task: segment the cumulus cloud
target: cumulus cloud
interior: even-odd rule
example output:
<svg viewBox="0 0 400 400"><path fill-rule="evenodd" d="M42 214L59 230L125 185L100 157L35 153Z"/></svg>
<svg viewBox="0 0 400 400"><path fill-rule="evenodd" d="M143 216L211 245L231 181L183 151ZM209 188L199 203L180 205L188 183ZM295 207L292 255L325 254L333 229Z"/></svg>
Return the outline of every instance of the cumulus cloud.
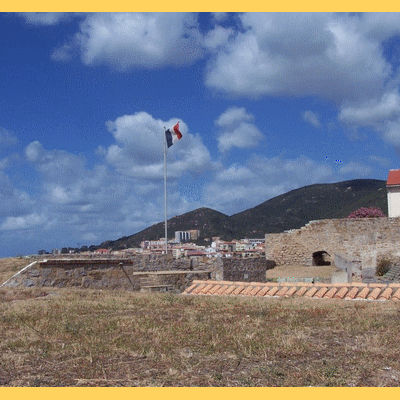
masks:
<svg viewBox="0 0 400 400"><path fill-rule="evenodd" d="M12 132L2 127L0 127L0 151L5 148L7 147L11 147L17 144L18 140L15 134Z"/></svg>
<svg viewBox="0 0 400 400"><path fill-rule="evenodd" d="M23 17L28 24L35 25L44 25L48 26L51 25L55 25L70 18L71 13L59 12L23 12L18 14Z"/></svg>
<svg viewBox="0 0 400 400"><path fill-rule="evenodd" d="M118 117L115 121L108 121L106 126L117 142L106 149L101 149L107 162L114 167L121 173L128 176L143 179L161 179L163 175L163 155L164 127L172 127L178 119L172 119L168 121L164 121L154 118L146 112L140 112L135 114ZM200 136L190 133L186 124L180 121L180 129L184 138L168 150L168 178L177 178L188 172L199 173L213 167L208 149L204 145Z"/></svg>
<svg viewBox="0 0 400 400"><path fill-rule="evenodd" d="M382 139L400 149L400 96L398 90L396 89L384 93L381 97L372 99L368 101L362 102L352 105L348 105L341 108L338 118L341 122L355 129L366 127L370 127L374 129L381 135Z"/></svg>
<svg viewBox="0 0 400 400"><path fill-rule="evenodd" d="M27 229L35 227L38 227L42 225L46 222L46 217L43 215L38 215L34 213L32 214L15 217L8 217L0 226L0 230L12 230Z"/></svg>
<svg viewBox="0 0 400 400"><path fill-rule="evenodd" d="M223 46L227 44L231 36L233 36L234 32L232 28L226 28L218 26L212 30L207 33L204 38L204 46L208 49L213 51L217 51Z"/></svg>
<svg viewBox="0 0 400 400"><path fill-rule="evenodd" d="M243 108L234 107L227 110L215 121L215 125L221 129L221 131L218 135L218 147L221 152L226 152L233 148L255 148L264 137L257 127L252 123L250 121L254 120L254 116L250 114Z"/></svg>
<svg viewBox="0 0 400 400"><path fill-rule="evenodd" d="M398 90L385 92L380 98L374 98L367 101L359 103L355 105L348 105L342 106L338 117L341 122L351 125L362 126L374 125L376 126L390 120L394 120L400 116L400 96Z"/></svg>
<svg viewBox="0 0 400 400"><path fill-rule="evenodd" d="M119 70L127 70L133 68L150 68L187 65L192 63L201 57L203 53L202 36L199 31L196 15L189 13L94 13L88 15L80 26L80 31L70 43L66 43L57 50L53 57L60 57L65 59L72 48L79 48L83 63L87 65L109 65Z"/></svg>
<svg viewBox="0 0 400 400"><path fill-rule="evenodd" d="M391 67L384 57L382 47L378 37L372 33L373 15L364 24L359 23L359 18L341 14L307 13L244 13L239 16L243 28L209 64L206 80L208 86L229 94L244 96L252 96L273 95L318 96L341 103L345 99L355 100L371 98L371 93L380 94L391 73ZM388 33L393 34L400 31L394 23ZM369 31L365 29L365 24L372 26Z"/></svg>
<svg viewBox="0 0 400 400"><path fill-rule="evenodd" d="M370 176L372 172L372 168L369 166L364 165L358 162L349 162L342 167L340 168L339 173L343 175L349 175L353 178L366 178Z"/></svg>
<svg viewBox="0 0 400 400"><path fill-rule="evenodd" d="M310 124L314 127L316 128L320 128L321 126L321 122L320 124L319 118L317 114L309 110L308 110L304 112L302 116L304 121L308 122Z"/></svg>
<svg viewBox="0 0 400 400"><path fill-rule="evenodd" d="M213 182L206 186L204 193L204 201L208 206L229 214L239 212L286 192L307 185L317 183L325 183L334 180L334 173L330 167L303 156L296 159L285 159L281 156L270 158L259 156L254 156L244 165L235 165L217 173Z"/></svg>

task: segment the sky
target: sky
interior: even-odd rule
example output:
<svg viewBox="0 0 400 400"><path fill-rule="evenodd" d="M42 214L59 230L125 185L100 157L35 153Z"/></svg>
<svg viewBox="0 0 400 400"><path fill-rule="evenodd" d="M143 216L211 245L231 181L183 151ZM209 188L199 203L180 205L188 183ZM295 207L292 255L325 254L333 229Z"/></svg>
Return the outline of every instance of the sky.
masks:
<svg viewBox="0 0 400 400"><path fill-rule="evenodd" d="M170 128L179 121L183 137L167 150L168 218L202 207L208 207L229 215L243 211L276 196L307 185L366 178L387 180L388 170L399 168L400 140L400 14L392 13L100 13L0 13L0 257L34 254L39 250L97 244L133 234L164 220L164 200L163 159L164 127Z"/></svg>

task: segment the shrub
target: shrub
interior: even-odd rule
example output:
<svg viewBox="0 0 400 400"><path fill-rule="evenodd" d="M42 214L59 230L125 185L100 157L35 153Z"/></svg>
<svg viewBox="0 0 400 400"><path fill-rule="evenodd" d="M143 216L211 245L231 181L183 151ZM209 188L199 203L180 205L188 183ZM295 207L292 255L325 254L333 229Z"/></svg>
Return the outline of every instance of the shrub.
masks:
<svg viewBox="0 0 400 400"><path fill-rule="evenodd" d="M369 218L373 218L386 217L380 208L369 207L369 208L365 207L361 207L355 211L350 214L347 218L350 219Z"/></svg>
<svg viewBox="0 0 400 400"><path fill-rule="evenodd" d="M376 275L378 276L382 276L389 272L391 265L391 261L388 259L384 258L379 261L376 268Z"/></svg>

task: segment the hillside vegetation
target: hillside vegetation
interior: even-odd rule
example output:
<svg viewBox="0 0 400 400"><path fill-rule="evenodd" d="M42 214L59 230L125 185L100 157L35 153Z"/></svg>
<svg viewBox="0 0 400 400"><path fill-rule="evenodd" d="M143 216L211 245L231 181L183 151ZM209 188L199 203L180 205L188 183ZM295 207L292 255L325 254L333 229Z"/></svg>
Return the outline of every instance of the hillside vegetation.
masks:
<svg viewBox="0 0 400 400"><path fill-rule="evenodd" d="M201 208L170 219L168 223L168 230L169 238L172 239L175 231L195 229L200 230L203 238L218 236L226 240L245 238L261 238L267 233L276 233L291 229L299 228L312 220L342 218L361 207L379 207L387 216L387 201L386 182L381 180L360 179L330 184L316 184L297 189L271 199L255 207L230 216L208 208ZM157 240L164 236L164 223L160 222L137 233L117 240L104 242L99 247L110 247L114 249L119 249L140 246L140 242L144 240Z"/></svg>

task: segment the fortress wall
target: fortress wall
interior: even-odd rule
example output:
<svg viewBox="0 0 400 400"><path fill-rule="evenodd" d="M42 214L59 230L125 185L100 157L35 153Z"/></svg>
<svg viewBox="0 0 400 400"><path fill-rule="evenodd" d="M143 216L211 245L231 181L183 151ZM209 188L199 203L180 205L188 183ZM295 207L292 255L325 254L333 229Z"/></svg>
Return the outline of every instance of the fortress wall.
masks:
<svg viewBox="0 0 400 400"><path fill-rule="evenodd" d="M301 228L283 233L266 235L266 258L274 260L279 265L296 264L305 266L312 265L312 256L314 252L325 251L330 255L332 260L335 254L345 254L356 260L362 260L369 253L373 251L375 255L398 251L400 240L400 218L369 218L367 219L338 219L313 221Z"/></svg>

